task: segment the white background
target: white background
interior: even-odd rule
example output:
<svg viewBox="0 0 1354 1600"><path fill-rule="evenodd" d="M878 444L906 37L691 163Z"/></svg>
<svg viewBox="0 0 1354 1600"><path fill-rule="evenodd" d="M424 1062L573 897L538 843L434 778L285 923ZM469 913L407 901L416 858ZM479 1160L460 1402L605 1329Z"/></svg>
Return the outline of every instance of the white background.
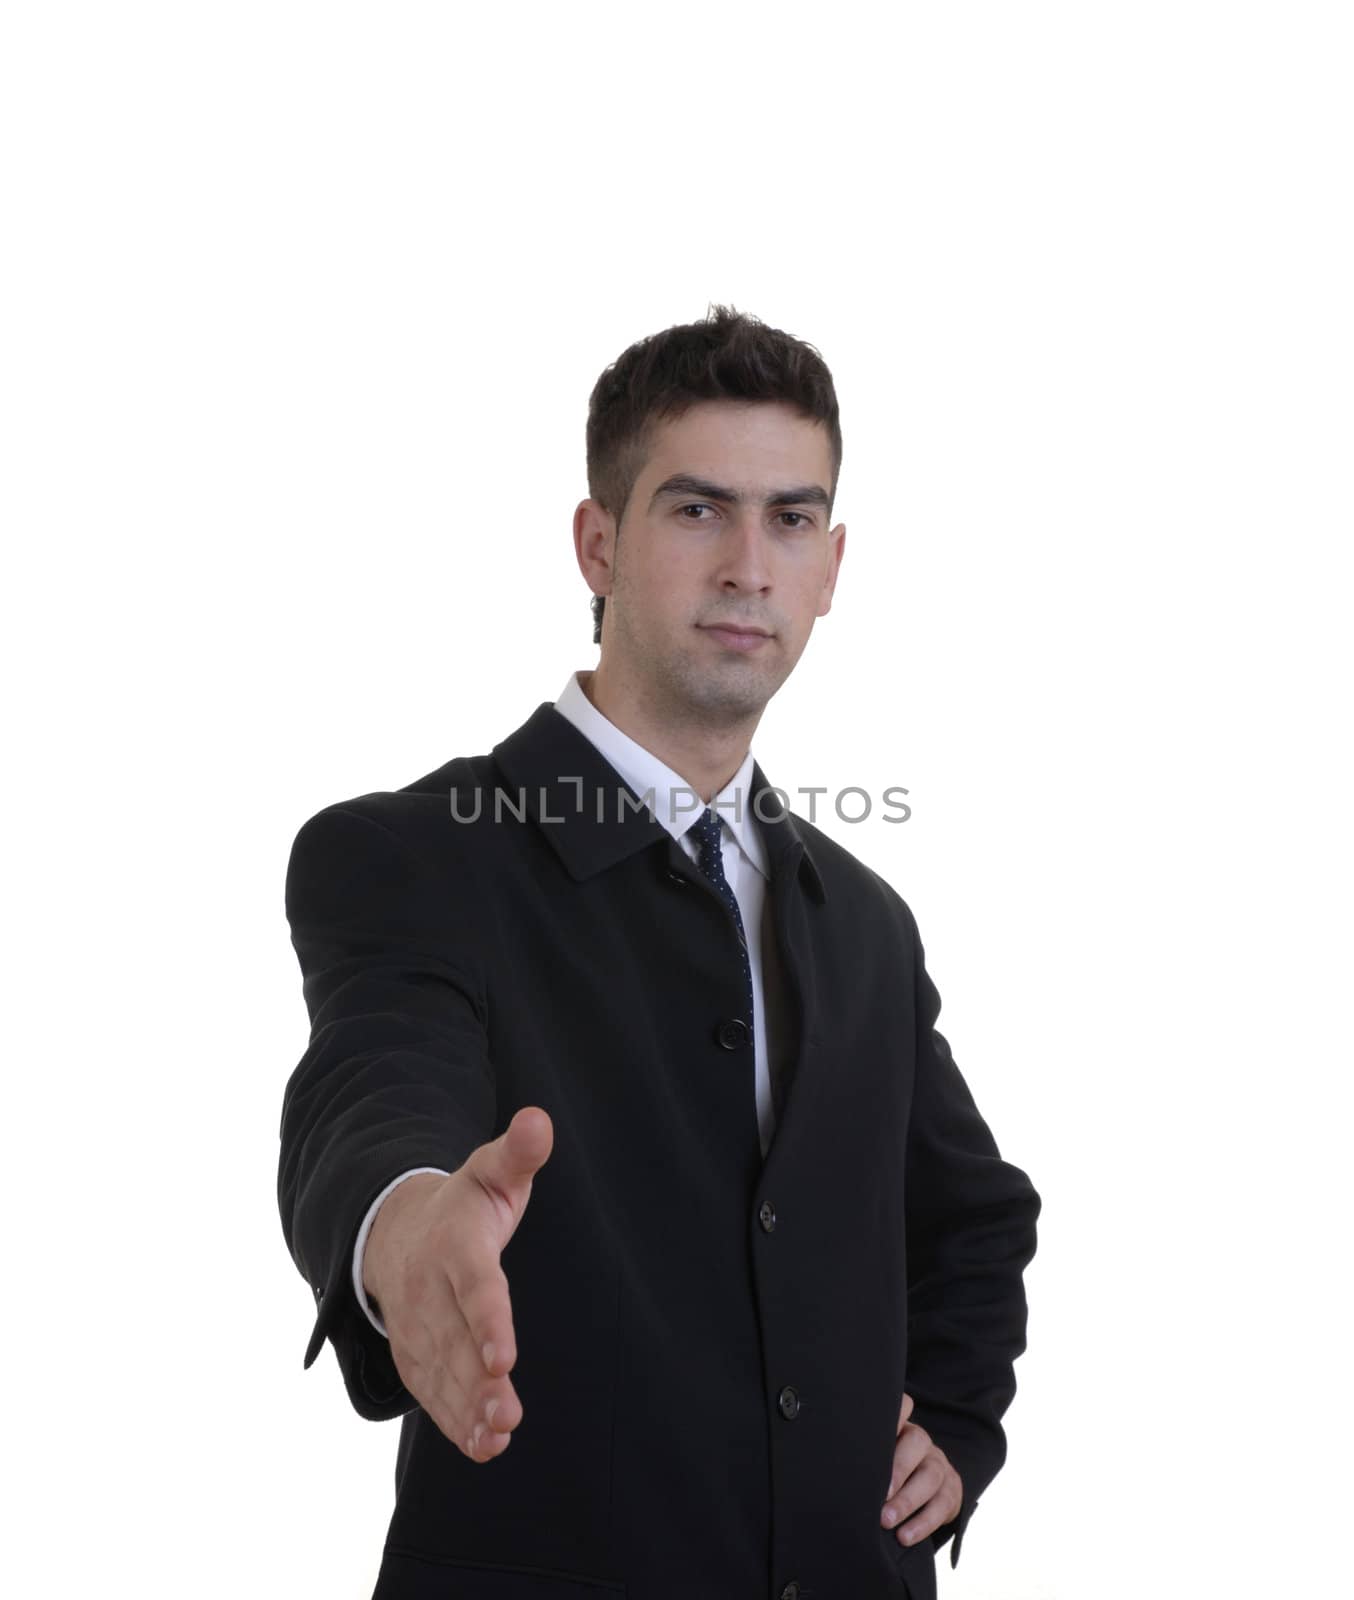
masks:
<svg viewBox="0 0 1354 1600"><path fill-rule="evenodd" d="M849 529L837 600L753 741L773 783L908 787L912 820L825 826L896 885L918 915L948 1037L1004 1152L1031 1174L1045 1201L1008 1458L940 1591L954 1600L1346 1594L1350 1354L1346 1185L1349 1109L1348 559L1351 536L1351 57L1347 7L1311 3L740 6L273 4L11 5L0 36L7 808L5 1076L7 1587L26 1594L283 1595L369 1596L392 1499L397 1424L365 1424L349 1409L331 1348L302 1372L314 1301L283 1246L274 1192L281 1093L308 1033L281 897L290 839L313 810L490 747L597 656L569 524L583 496L586 395L631 341L726 301L817 345L836 376L846 443L836 515Z"/></svg>

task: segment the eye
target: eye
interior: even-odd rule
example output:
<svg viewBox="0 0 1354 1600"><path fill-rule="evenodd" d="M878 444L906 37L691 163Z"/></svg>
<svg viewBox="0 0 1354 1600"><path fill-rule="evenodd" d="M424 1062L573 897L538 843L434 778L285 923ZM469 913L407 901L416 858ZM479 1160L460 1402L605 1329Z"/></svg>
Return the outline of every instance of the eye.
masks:
<svg viewBox="0 0 1354 1600"><path fill-rule="evenodd" d="M812 524L812 520L807 514L794 511L787 511L779 514L783 517L788 517L796 519L791 525L791 531L797 531ZM700 510L712 510L712 507L704 503L689 503L678 507L679 513ZM704 520L693 518L685 518L685 520Z"/></svg>

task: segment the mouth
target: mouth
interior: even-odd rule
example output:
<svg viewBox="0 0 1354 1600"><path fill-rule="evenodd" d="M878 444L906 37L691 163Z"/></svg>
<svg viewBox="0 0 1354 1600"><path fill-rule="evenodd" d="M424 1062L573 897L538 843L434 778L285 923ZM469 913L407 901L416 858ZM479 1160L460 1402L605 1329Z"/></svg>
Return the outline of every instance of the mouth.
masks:
<svg viewBox="0 0 1354 1600"><path fill-rule="evenodd" d="M751 625L722 624L720 625L702 625L702 630L714 636L727 646L739 650L752 650L763 644L773 636L765 630Z"/></svg>

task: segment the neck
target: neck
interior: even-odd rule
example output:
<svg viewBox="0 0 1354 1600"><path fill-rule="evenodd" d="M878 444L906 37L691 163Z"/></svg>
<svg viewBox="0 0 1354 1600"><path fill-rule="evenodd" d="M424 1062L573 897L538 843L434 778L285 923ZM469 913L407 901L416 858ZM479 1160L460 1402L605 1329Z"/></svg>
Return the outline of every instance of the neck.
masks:
<svg viewBox="0 0 1354 1600"><path fill-rule="evenodd" d="M731 781L745 759L761 713L723 727L677 721L661 714L640 695L626 692L625 686L614 681L601 665L594 671L579 671L578 683L589 700L611 723L675 771L706 805Z"/></svg>

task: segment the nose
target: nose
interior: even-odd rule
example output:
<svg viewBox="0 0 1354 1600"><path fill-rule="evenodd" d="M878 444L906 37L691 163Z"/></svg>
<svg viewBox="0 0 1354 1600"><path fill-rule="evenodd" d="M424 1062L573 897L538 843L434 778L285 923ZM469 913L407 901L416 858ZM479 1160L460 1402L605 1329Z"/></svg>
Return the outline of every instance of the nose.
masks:
<svg viewBox="0 0 1354 1600"><path fill-rule="evenodd" d="M769 538L757 513L750 510L746 515L730 515L720 549L719 579L726 592L765 593L771 586L771 574Z"/></svg>

